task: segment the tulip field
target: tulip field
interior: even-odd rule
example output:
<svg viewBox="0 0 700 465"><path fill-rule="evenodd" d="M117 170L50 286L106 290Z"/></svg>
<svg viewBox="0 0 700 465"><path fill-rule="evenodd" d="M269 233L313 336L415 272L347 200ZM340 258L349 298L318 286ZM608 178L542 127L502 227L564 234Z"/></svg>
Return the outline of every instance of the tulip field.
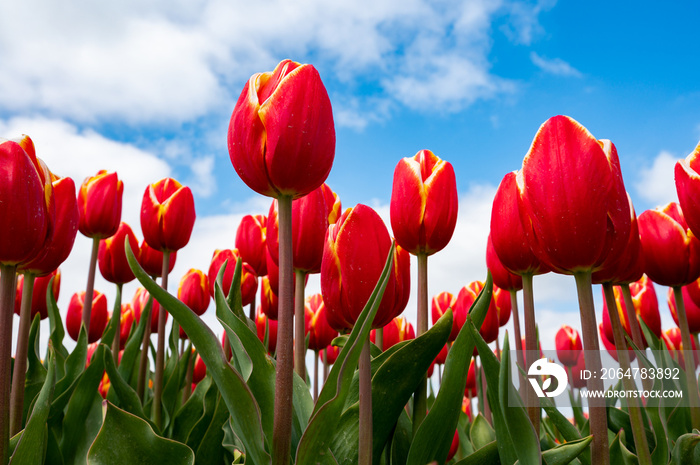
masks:
<svg viewBox="0 0 700 465"><path fill-rule="evenodd" d="M599 140L571 116L552 116L539 127L518 171L505 173L493 199L488 242L483 254L489 273L479 281L467 282L459 292L428 295L428 259L448 246L457 224L458 196L454 167L427 149L397 161L391 193L390 230L374 208L360 204L348 208L325 182L334 164L336 141L331 100L315 66L284 60L272 71L253 75L242 90L231 116L227 137L232 168L251 190L270 199L268 215L245 215L225 248L215 250L208 270L191 269L177 281L171 274L180 250L188 245L197 216L192 190L170 177L144 187L139 228L121 221L123 185L118 172L101 171L83 181L60 176L61 166L46 166L29 135L0 143L0 465L76 464L423 465L434 464L659 465L700 463L700 393L698 386L700 310L700 145L674 168L679 201L637 215L625 187L616 147L611 140ZM579 321L561 321L555 340L540 340L533 282L544 273L568 274L576 283L580 313ZM66 308L59 308L60 266L72 252L77 232L92 239L91 258L85 269L85 290L72 295ZM117 288L113 304L94 287L97 273ZM213 311L224 330L216 333L199 317ZM320 274L320 293L309 295L305 285L311 274ZM677 326L662 332L660 314L668 310ZM134 296L123 293L123 284L139 281ZM411 287L418 292L415 308L407 308ZM603 308L595 308L594 292L603 294ZM39 331L42 319L49 319L49 333ZM498 330L512 320L513 334Z"/></svg>

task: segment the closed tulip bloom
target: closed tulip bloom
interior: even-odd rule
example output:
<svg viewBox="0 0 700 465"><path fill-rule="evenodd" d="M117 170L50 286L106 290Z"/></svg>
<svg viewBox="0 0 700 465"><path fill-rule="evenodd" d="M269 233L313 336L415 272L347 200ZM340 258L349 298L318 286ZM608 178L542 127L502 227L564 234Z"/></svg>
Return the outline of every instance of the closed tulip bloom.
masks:
<svg viewBox="0 0 700 465"><path fill-rule="evenodd" d="M338 332L329 326L326 316L326 308L321 294L315 294L306 298L306 316L305 321L308 327L308 337L309 335L308 348L311 350L318 351L323 349L331 343L334 338L338 336Z"/></svg>
<svg viewBox="0 0 700 465"><path fill-rule="evenodd" d="M268 351L270 354L274 354L276 350L277 339L278 321L270 319L258 309L256 312L256 318L255 320L257 335L260 341L264 343L265 339L266 331L268 336Z"/></svg>
<svg viewBox="0 0 700 465"><path fill-rule="evenodd" d="M199 354L197 354L195 359L193 372L193 376L192 380L194 384L199 383L206 375L206 366L204 362L201 358Z"/></svg>
<svg viewBox="0 0 700 465"><path fill-rule="evenodd" d="M629 284L634 309L627 309L620 287L616 285L613 289L620 321L626 334L631 336L631 329L628 315L636 315L638 321L643 321L657 337L661 337L661 319L659 311L657 296L652 282L645 274L640 280ZM607 303L603 298L603 328L609 341L614 341L613 330L609 318ZM646 339L642 333L642 339L645 345L647 344Z"/></svg>
<svg viewBox="0 0 700 465"><path fill-rule="evenodd" d="M116 172L109 173L105 170L101 170L95 176L86 178L80 188L78 194L78 206L80 211L79 230L82 234L90 238L106 238L115 234L121 221L123 185Z"/></svg>
<svg viewBox="0 0 700 465"><path fill-rule="evenodd" d="M415 331L412 324L402 317L396 317L383 328L383 350L386 350L400 342L403 342L408 340L415 339ZM376 330L371 330L370 337L371 342L375 343L376 337Z"/></svg>
<svg viewBox="0 0 700 465"><path fill-rule="evenodd" d="M477 397L476 376L476 368L474 358L470 358L470 362L465 389L465 396L470 397Z"/></svg>
<svg viewBox="0 0 700 465"><path fill-rule="evenodd" d="M49 171L45 164L35 156L31 140L26 136L19 142L0 139L0 263L4 265L15 265L30 261L42 254L46 243L51 237L55 215L55 207L53 201L53 190Z"/></svg>
<svg viewBox="0 0 700 465"><path fill-rule="evenodd" d="M689 228L696 236L700 236L700 142L686 158L677 162L675 166L675 183L680 205L684 213Z"/></svg>
<svg viewBox="0 0 700 465"><path fill-rule="evenodd" d="M140 287L136 291L132 299L131 304L134 311L137 323L140 322L141 315L146 307L150 296L145 288ZM157 300L153 299L151 313L151 333L157 333L158 323L158 318L160 306ZM165 311L166 322L169 316L169 313Z"/></svg>
<svg viewBox="0 0 700 465"><path fill-rule="evenodd" d="M79 216L80 216L76 197L75 183L71 178L67 177L60 178L52 174L53 195L56 217L53 227L53 232L45 245L44 252L38 255L31 262L20 265L19 270L32 273L38 276L53 272L64 262L72 250L78 230Z"/></svg>
<svg viewBox="0 0 700 465"><path fill-rule="evenodd" d="M357 318L367 302L379 279L391 249L391 238L381 218L372 208L359 204L355 207L346 210L336 224L329 226L321 270L321 287L328 312L327 316L330 326L340 331L352 328ZM410 289L410 255L398 245L391 260L390 275L378 310L372 323L372 328L381 328L403 311L408 301Z"/></svg>
<svg viewBox="0 0 700 465"><path fill-rule="evenodd" d="M211 299L210 292L209 280L206 274L200 270L195 269L191 269L181 278L178 289L178 299L184 303L196 314L200 316L205 313L209 305Z"/></svg>
<svg viewBox="0 0 700 465"><path fill-rule="evenodd" d="M494 286L507 291L517 291L523 289L522 277L509 271L501 262L497 254L496 254L490 234L489 235L487 241L486 261L487 267L491 274L493 280Z"/></svg>
<svg viewBox="0 0 700 465"><path fill-rule="evenodd" d="M397 164L394 174L390 207L391 225L398 244L412 254L433 254L443 249L449 242L453 234L457 220L458 200L455 175L451 164L441 159L428 150L421 150L413 158L404 158Z"/></svg>
<svg viewBox="0 0 700 465"><path fill-rule="evenodd" d="M107 300L105 295L95 290L93 293L93 304L89 330L88 331L88 343L95 342L100 339L109 319L107 307ZM85 296L85 292L81 291L73 295L69 303L66 315L66 329L73 340L77 341L79 334L82 321L82 313Z"/></svg>
<svg viewBox="0 0 700 465"><path fill-rule="evenodd" d="M120 329L120 349L123 349L126 343L131 332L132 325L136 320L136 315L131 303L125 303L121 306Z"/></svg>
<svg viewBox="0 0 700 465"><path fill-rule="evenodd" d="M470 313L471 308L479 294L484 287L484 283L480 281L473 281L461 289L457 297L455 305L456 313L463 314L462 326L466 318L466 314ZM498 314L494 300L492 298L484 320L479 331L481 335L487 343L495 341L498 336L499 327Z"/></svg>
<svg viewBox="0 0 700 465"><path fill-rule="evenodd" d="M555 345L559 361L563 364L569 367L575 366L583 349L582 341L577 330L567 325L562 325L555 335Z"/></svg>
<svg viewBox="0 0 700 465"><path fill-rule="evenodd" d="M266 257L266 251L267 245L266 241L267 229L267 218L263 215L247 215L242 218L237 230L235 240L235 246L244 262L248 263L259 277L267 274Z"/></svg>
<svg viewBox="0 0 700 465"><path fill-rule="evenodd" d="M47 295L52 277L54 280L51 288L56 300L59 298L60 285L61 279L61 272L57 269L47 275L35 279L32 292L31 316L32 320L36 314L39 313L42 320L48 318ZM15 304L14 313L20 315L21 304L24 280L24 275L21 274L17 276L17 282Z"/></svg>
<svg viewBox="0 0 700 465"><path fill-rule="evenodd" d="M132 250L137 257L139 252L138 242L132 229L127 223L121 222L117 231L114 235L106 239L101 240L98 253L98 262L100 271L102 275L107 281L118 284L123 284L132 281L135 277L126 259L126 243L127 239Z"/></svg>
<svg viewBox="0 0 700 465"><path fill-rule="evenodd" d="M320 187L307 195L292 202L292 257L294 269L308 273L316 273L320 272L326 233L328 226L328 211L324 193ZM269 234L267 245L270 256L278 265L279 261L279 228L278 221L277 200L273 200L268 215L267 230Z"/></svg>
<svg viewBox="0 0 700 465"><path fill-rule="evenodd" d="M134 249L134 252L137 257L139 263L144 270L151 276L159 277L162 273L163 257L163 252L151 248L143 239L140 244L138 254ZM174 251L170 253L169 262L168 273L172 272L177 258L177 252Z"/></svg>
<svg viewBox="0 0 700 465"><path fill-rule="evenodd" d="M585 362L584 355L583 351L581 351L576 364L572 368L570 372L571 374L569 382L573 388L577 388L580 389L586 386L586 379L583 378L583 372L585 369Z"/></svg>
<svg viewBox="0 0 700 465"><path fill-rule="evenodd" d="M663 340L666 344L668 349L672 356L681 366L685 366L684 356L684 352L680 328L676 327L673 327L664 332L662 336ZM695 338L691 338L691 343L696 369L700 364L700 358L698 355Z"/></svg>
<svg viewBox="0 0 700 465"><path fill-rule="evenodd" d="M619 362L619 356L617 352L617 349L612 339L609 339L607 334L613 330L605 327L610 325L609 318L606 320L604 315L603 322L599 324L599 334L604 346L607 351L615 361ZM628 343L628 351L630 362L634 360L636 355Z"/></svg>
<svg viewBox="0 0 700 465"><path fill-rule="evenodd" d="M338 195L325 183L321 185L321 188L326 202L328 213L328 224L335 224L340 217L342 213L342 204L340 199Z"/></svg>
<svg viewBox="0 0 700 465"><path fill-rule="evenodd" d="M453 438L446 460L449 461L455 456L457 451L459 447L460 440L459 435L457 430L456 429Z"/></svg>
<svg viewBox="0 0 700 465"><path fill-rule="evenodd" d="M448 353L447 344L441 349L441 350L434 360L434 363L438 365L444 365L446 361L446 358Z"/></svg>
<svg viewBox="0 0 700 465"><path fill-rule="evenodd" d="M450 342L455 340L466 319L466 313L457 313L457 309L455 305L457 299L454 295L446 291L443 291L432 298L431 307L431 316L433 325L437 323L437 322L448 309L452 309L453 319L453 323L451 332L448 339Z"/></svg>
<svg viewBox="0 0 700 465"><path fill-rule="evenodd" d="M228 296L235 271L237 260L239 256L237 249L218 249L214 251L208 272L209 286L210 296L215 297L215 285L218 274L225 261L227 265L222 281L222 290L225 296ZM258 286L257 277L252 267L243 261L242 265L241 286L241 291L242 305L246 306L250 304L254 301Z"/></svg>
<svg viewBox="0 0 700 465"><path fill-rule="evenodd" d="M331 365L335 363L340 352L341 348L337 346L333 346L329 345L328 347L321 352L321 360Z"/></svg>
<svg viewBox="0 0 700 465"><path fill-rule="evenodd" d="M285 60L278 64L273 72L259 73L252 76L242 91L232 114L228 131L228 148L232 164L237 173L250 188L263 195L276 198L283 194L298 198L316 189L325 181L333 164L335 149L335 133L330 99L317 71L312 65L296 63L290 60Z"/></svg>
<svg viewBox="0 0 700 465"><path fill-rule="evenodd" d="M494 285L493 292L492 301L497 310L498 322L500 328L509 322L512 308L512 304L509 291L504 290Z"/></svg>
<svg viewBox="0 0 700 465"><path fill-rule="evenodd" d="M177 181L171 178L165 178L148 186L143 196L140 219L145 241L153 248L160 251L175 251L181 249L189 242L196 216L193 196L189 187L183 186Z"/></svg>
<svg viewBox="0 0 700 465"><path fill-rule="evenodd" d="M522 223L532 251L542 261L557 272L569 274L598 270L608 261L617 261L629 242L631 222L628 199L622 179L617 153L610 141L598 141L579 123L567 116L556 116L546 121L540 128L523 162L523 166L516 178L519 195L519 207Z"/></svg>
<svg viewBox="0 0 700 465"><path fill-rule="evenodd" d="M278 315L278 298L277 294L271 286L269 276L264 276L261 280L261 291L260 296L261 304L260 309L262 313L272 320L277 321Z"/></svg>
<svg viewBox="0 0 700 465"><path fill-rule="evenodd" d="M700 332L700 307L692 297L690 290L693 286L698 287L697 280L689 285L683 287L681 291L683 298L690 333L696 333ZM676 325L679 325L676 303L674 296L673 289L669 287L667 295L667 300L671 315Z"/></svg>

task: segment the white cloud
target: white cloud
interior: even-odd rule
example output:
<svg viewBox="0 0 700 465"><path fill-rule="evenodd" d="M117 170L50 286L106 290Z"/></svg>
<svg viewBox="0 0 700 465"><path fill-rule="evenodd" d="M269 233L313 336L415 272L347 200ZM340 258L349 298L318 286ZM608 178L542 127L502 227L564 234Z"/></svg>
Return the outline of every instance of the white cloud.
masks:
<svg viewBox="0 0 700 465"><path fill-rule="evenodd" d="M654 159L651 165L641 168L638 174L638 180L634 185L637 195L642 199L650 203L652 207L661 206L673 201L677 201L677 194L674 179L674 167L679 158L666 151L661 151Z"/></svg>
<svg viewBox="0 0 700 465"><path fill-rule="evenodd" d="M501 29L513 42L526 45L530 45L537 37L543 34L543 29L539 22L539 14L549 10L556 4L556 0L539 0L533 4L529 2L507 2L506 7L510 21L501 26Z"/></svg>
<svg viewBox="0 0 700 465"><path fill-rule="evenodd" d="M559 76L582 77L582 73L560 58L549 59L541 56L533 51L530 55L531 60L536 67L547 73Z"/></svg>

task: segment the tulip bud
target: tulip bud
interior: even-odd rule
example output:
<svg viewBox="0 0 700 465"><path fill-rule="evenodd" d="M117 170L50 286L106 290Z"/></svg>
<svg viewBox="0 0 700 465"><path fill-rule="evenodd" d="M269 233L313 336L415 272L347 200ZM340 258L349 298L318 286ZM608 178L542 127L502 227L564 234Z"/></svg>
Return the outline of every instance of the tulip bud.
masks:
<svg viewBox="0 0 700 465"><path fill-rule="evenodd" d="M386 350L400 342L403 342L408 340L415 339L415 331L412 324L405 319L406 318L396 317L383 328L383 350ZM376 330L372 330L370 334L370 339L374 344L376 336Z"/></svg>
<svg viewBox="0 0 700 465"><path fill-rule="evenodd" d="M430 255L443 249L449 242L453 234L457 221L458 199L455 175L451 164L441 159L428 150L421 150L412 158L404 158L397 164L394 174L390 209L391 223L398 245L415 255L423 253Z"/></svg>
<svg viewBox="0 0 700 465"><path fill-rule="evenodd" d="M178 299L184 303L196 314L200 316L205 313L209 305L211 298L209 292L210 287L208 277L202 271L195 269L190 269L180 280L178 291Z"/></svg>
<svg viewBox="0 0 700 465"><path fill-rule="evenodd" d="M136 320L136 315L131 303L124 303L121 307L120 330L120 349L123 349L126 343L131 332L132 325Z"/></svg>
<svg viewBox="0 0 700 465"><path fill-rule="evenodd" d="M201 358L199 354L197 354L195 359L193 373L193 378L192 380L194 384L199 383L206 375L206 366L204 362Z"/></svg>
<svg viewBox="0 0 700 465"><path fill-rule="evenodd" d="M458 451L460 441L458 432L455 429L455 432L453 438L446 460L449 461L456 455L457 449Z"/></svg>
<svg viewBox="0 0 700 465"><path fill-rule="evenodd" d="M107 300L105 295L95 290L93 293L93 304L89 330L88 331L88 343L94 342L100 339L109 319L107 307ZM77 341L79 336L80 328L82 321L82 314L85 296L85 292L81 291L73 295L69 303L66 315L66 329L73 340Z"/></svg>
<svg viewBox="0 0 700 465"><path fill-rule="evenodd" d="M267 218L263 215L247 215L242 218L237 230L235 240L235 246L244 262L248 263L254 270L257 276L263 276L267 274L266 259L266 251L267 245L266 241L267 229Z"/></svg>
<svg viewBox="0 0 700 465"><path fill-rule="evenodd" d="M325 305L321 294L315 294L306 298L306 303L305 307L307 311L305 320L309 329L309 336L308 349L316 351L322 350L332 342L334 338L338 336L338 332L331 328L327 321Z"/></svg>
<svg viewBox="0 0 700 465"><path fill-rule="evenodd" d="M222 290L225 296L228 296L233 281L233 277L239 255L236 249L218 249L214 251L208 272L209 286L210 296L215 297L215 285L218 274L225 261L227 264L222 281ZM254 301L258 286L257 277L252 267L244 261L242 265L241 286L241 291L242 305L246 306L250 304Z"/></svg>
<svg viewBox="0 0 700 465"><path fill-rule="evenodd" d="M457 309L455 305L457 299L451 293L444 291L433 297L431 304L431 314L433 326L439 319L448 309L452 309L453 319L452 329L448 339L450 342L455 340L466 319L466 313L457 313Z"/></svg>
<svg viewBox="0 0 700 465"><path fill-rule="evenodd" d="M693 152L683 160L678 161L675 166L675 183L679 201L689 228L693 232L696 237L700 237L700 176L698 172L700 169L700 143L698 143Z"/></svg>
<svg viewBox="0 0 700 465"><path fill-rule="evenodd" d="M116 172L109 173L102 169L95 176L86 178L80 188L78 195L78 205L80 213L79 230L82 234L90 238L106 238L115 234L119 226L121 218L122 206L123 182L119 180Z"/></svg>
<svg viewBox="0 0 700 465"><path fill-rule="evenodd" d="M328 345L321 353L321 359L324 363L328 363L330 365L334 364L340 352L341 348L337 346Z"/></svg>
<svg viewBox="0 0 700 465"><path fill-rule="evenodd" d="M328 224L335 224L340 217L342 213L342 204L340 199L336 193L332 191L328 185L324 183L320 186L323 193L325 199L328 212Z"/></svg>
<svg viewBox="0 0 700 465"><path fill-rule="evenodd" d="M555 345L559 361L563 364L569 367L575 366L583 349L582 341L577 330L567 325L562 325L560 329L557 332L555 338Z"/></svg>
<svg viewBox="0 0 700 465"><path fill-rule="evenodd" d="M162 273L163 259L163 252L153 249L144 240L140 244L138 253L134 250L133 250L142 268L151 276L156 277L160 277ZM170 255L168 263L168 273L172 272L177 258L177 252L173 251Z"/></svg>
<svg viewBox="0 0 700 465"><path fill-rule="evenodd" d="M277 340L278 322L270 319L258 309L256 312L256 317L255 321L258 339L264 343L266 334L267 331L268 343L268 351L271 355L275 353Z"/></svg>
<svg viewBox="0 0 700 465"><path fill-rule="evenodd" d="M145 241L153 248L160 251L175 251L181 249L189 242L196 216L193 196L189 187L184 187L177 181L171 178L165 178L148 186L144 194L141 209L141 225Z"/></svg>
<svg viewBox="0 0 700 465"><path fill-rule="evenodd" d="M616 347L613 340L608 339L607 333L610 332L604 326L606 321L604 316L603 323L599 323L599 334L604 346L608 352L615 361L619 362L619 358ZM629 344L627 344L630 362L634 361L636 355L631 348ZM609 325L609 318L608 320L607 320Z"/></svg>
<svg viewBox="0 0 700 465"><path fill-rule="evenodd" d="M662 337L667 346L668 349L672 356L681 366L685 366L684 352L680 328L674 326L663 333ZM693 352L696 370L700 362L700 358L698 355L695 338L691 338L692 354Z"/></svg>
<svg viewBox="0 0 700 465"><path fill-rule="evenodd" d="M289 195L298 198L318 188L326 179L332 166L335 150L335 133L330 99L316 69L311 65L302 65L285 59L271 72L254 74L250 79L240 95L232 114L228 132L228 148L232 164L240 178L253 190L263 195L276 198L281 195Z"/></svg>
<svg viewBox="0 0 700 465"><path fill-rule="evenodd" d="M60 270L54 270L53 272L45 276L35 278L32 292L31 317L33 319L38 312L42 320L48 318L47 297L49 284L52 278L54 279L52 286L54 297L57 300L59 296L61 277ZM15 304L14 313L20 316L21 303L24 279L24 275L21 274L17 276L17 282Z"/></svg>
<svg viewBox="0 0 700 465"><path fill-rule="evenodd" d="M114 235L106 239L101 240L98 253L98 258L99 268L102 275L107 281L118 284L123 284L132 281L135 277L127 261L126 254L126 241L128 240L132 250L137 257L139 252L138 242L132 229L127 223L121 222L117 231Z"/></svg>
<svg viewBox="0 0 700 465"><path fill-rule="evenodd" d="M499 327L505 326L509 320L511 315L512 305L509 291L506 291L494 285L493 290L492 303L496 306Z"/></svg>
<svg viewBox="0 0 700 465"><path fill-rule="evenodd" d="M448 352L447 344L445 344L437 356L434 361L435 364L440 365L444 365L446 361L446 359Z"/></svg>
<svg viewBox="0 0 700 465"><path fill-rule="evenodd" d="M473 356L470 360L466 384L465 391L464 395L468 397L477 397L476 376L476 368Z"/></svg>
<svg viewBox="0 0 700 465"><path fill-rule="evenodd" d="M509 271L501 262L497 254L496 254L490 234L489 235L487 241L486 261L487 267L491 274L494 286L509 291L517 291L523 289L522 277Z"/></svg>
<svg viewBox="0 0 700 465"><path fill-rule="evenodd" d="M628 316L635 315L638 321L642 320L657 337L661 337L661 319L658 306L658 300L652 283L647 276L643 276L639 281L630 284L630 291L634 308L632 309L627 309L620 287L616 286L613 288L618 314L624 330L626 334L631 336L630 322ZM603 329L609 341L614 341L614 336L612 326L610 320L606 299L603 299ZM643 333L642 338L645 347L647 343Z"/></svg>
<svg viewBox="0 0 700 465"><path fill-rule="evenodd" d="M685 306L686 315L690 333L696 333L700 332L700 307L692 297L691 294L690 289L698 286L698 281L695 281L687 286L682 287L681 292ZM667 295L667 300L671 315L676 325L679 326L679 322L676 303L674 295L673 289L669 287Z"/></svg>
<svg viewBox="0 0 700 465"><path fill-rule="evenodd" d="M134 311L137 323L140 321L141 315L147 305L150 295L144 288L138 288L133 296L131 304ZM151 333L157 333L158 323L158 319L160 307L158 301L153 298L151 312ZM165 311L166 322L170 313L166 312Z"/></svg>
<svg viewBox="0 0 700 465"><path fill-rule="evenodd" d="M466 318L466 314L470 313L472 307L478 296L484 287L484 283L480 281L474 281L461 289L458 295L455 303L456 313L464 316L464 320L462 320L462 326ZM498 313L493 298L490 303L484 320L479 331L481 335L488 344L495 341L498 336L499 327L498 320Z"/></svg>

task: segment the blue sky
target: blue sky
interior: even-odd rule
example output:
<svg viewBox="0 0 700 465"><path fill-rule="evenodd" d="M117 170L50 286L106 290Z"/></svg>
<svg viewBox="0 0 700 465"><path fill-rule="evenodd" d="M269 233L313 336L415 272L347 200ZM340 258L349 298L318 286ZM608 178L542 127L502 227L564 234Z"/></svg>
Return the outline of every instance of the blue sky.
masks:
<svg viewBox="0 0 700 465"><path fill-rule="evenodd" d="M493 191L507 171L518 169L539 125L551 116L564 113L577 119L599 138L610 138L617 146L626 183L638 212L675 199L671 170L675 160L689 154L700 139L700 49L697 37L699 2L618 2L492 1L326 1L320 0L251 2L214 0L99 3L79 0L65 3L31 0L0 4L0 134L9 138L25 132L35 140L37 152L56 173L80 180L102 168L118 171L125 182L124 219L138 230L138 207L146 184L169 175L193 187L199 216L192 242L182 252L173 283L191 266L206 269L214 248L232 247L235 228L243 213L266 213L270 201L251 192L232 170L225 144L228 120L239 93L251 73L271 70L283 58L315 64L324 80L334 108L337 133L336 161L328 181L347 207L359 203L373 205L387 218L393 170L398 160L426 148L454 164L460 193L460 221L449 249L431 259L431 294L445 289L455 293L470 281L484 277L483 256ZM545 336L556 331L554 316L567 312L578 326L572 282L562 289L561 278L551 277L535 283ZM89 247L82 237L65 266L61 304L83 285ZM113 295L106 282L97 285Z"/></svg>

